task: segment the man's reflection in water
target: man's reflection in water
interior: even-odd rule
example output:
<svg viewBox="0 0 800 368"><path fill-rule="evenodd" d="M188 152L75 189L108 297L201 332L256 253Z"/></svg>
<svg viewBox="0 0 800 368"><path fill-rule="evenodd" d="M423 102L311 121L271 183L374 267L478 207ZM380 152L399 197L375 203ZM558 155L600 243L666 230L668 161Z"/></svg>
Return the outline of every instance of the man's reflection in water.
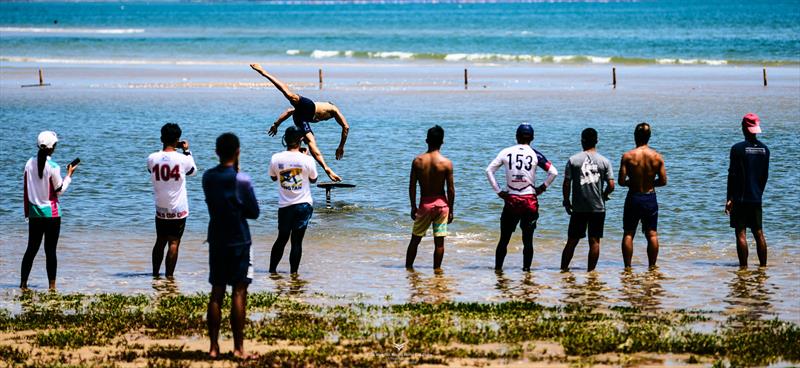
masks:
<svg viewBox="0 0 800 368"><path fill-rule="evenodd" d="M446 276L442 270L436 270L433 275L427 278L415 270L407 270L407 276L410 291L409 298L409 303L431 303L436 304L450 301L455 294L451 286L453 281L450 277Z"/></svg>
<svg viewBox="0 0 800 368"><path fill-rule="evenodd" d="M666 279L663 273L656 267L654 267L645 272L637 274L629 269L623 270L620 275L622 299L627 302L633 307L645 311L655 312L662 309L662 299L667 295L661 284L662 281Z"/></svg>
<svg viewBox="0 0 800 368"><path fill-rule="evenodd" d="M770 301L770 295L774 293L769 289L766 283L769 278L765 267L761 267L757 269L742 269L734 271L734 278L728 284L730 290L724 301L729 305L726 309L726 314L738 317L744 317L748 319L763 319L765 315L770 315L774 314Z"/></svg>
<svg viewBox="0 0 800 368"><path fill-rule="evenodd" d="M495 272L497 280L495 286L495 288L503 299L518 301L535 302L541 291L541 286L536 284L532 272L522 272L522 278L516 286L511 279L507 277L505 273L501 270L496 270Z"/></svg>
<svg viewBox="0 0 800 368"><path fill-rule="evenodd" d="M564 292L564 296L562 302L566 305L581 306L593 308L597 308L601 307L607 302L608 298L604 291L608 289L603 281L600 280L599 275L596 271L586 273L586 280L580 285L574 273L568 271L562 273L562 279Z"/></svg>
<svg viewBox="0 0 800 368"><path fill-rule="evenodd" d="M175 296L180 294L179 284L174 277L167 277L165 278L154 278L152 281L152 287L155 292L155 298L158 299L164 297Z"/></svg>
<svg viewBox="0 0 800 368"><path fill-rule="evenodd" d="M269 278L275 283L275 293L279 295L293 296L298 297L303 295L306 291L306 286L309 282L299 277L297 273L290 274L288 277L278 273L270 274Z"/></svg>

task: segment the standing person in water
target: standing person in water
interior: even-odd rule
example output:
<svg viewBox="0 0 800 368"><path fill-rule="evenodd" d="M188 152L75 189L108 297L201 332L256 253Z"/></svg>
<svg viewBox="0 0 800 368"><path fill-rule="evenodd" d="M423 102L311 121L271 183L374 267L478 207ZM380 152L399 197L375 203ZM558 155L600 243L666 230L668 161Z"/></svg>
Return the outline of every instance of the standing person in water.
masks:
<svg viewBox="0 0 800 368"><path fill-rule="evenodd" d="M46 261L46 267L50 290L55 290L57 265L56 249L60 232L61 220L59 201L59 196L65 192L71 183L76 166L67 165L67 176L62 179L60 167L51 157L55 150L58 140L56 133L51 131L43 131L38 135L37 144L39 149L36 157L29 159L25 166L23 177L24 199L24 213L29 226L29 236L27 248L22 261L20 289L28 289L27 284L33 261L39 249L44 237Z"/></svg>
<svg viewBox="0 0 800 368"><path fill-rule="evenodd" d="M486 176L495 192L505 203L500 220L501 234L496 250L495 270L502 270L504 259L507 253L507 245L518 224L522 230L523 252L523 271L530 271L534 251L532 239L539 216L538 209L538 196L546 190L556 178L558 171L546 157L530 146L534 138L534 131L530 124L522 124L517 128L516 135L517 144L503 149L485 170ZM505 168L506 178L506 190L501 190L493 174L501 167ZM537 166L547 172L547 176L541 185L535 187L536 171Z"/></svg>
<svg viewBox="0 0 800 368"><path fill-rule="evenodd" d="M768 179L770 152L767 146L757 139L756 135L761 133L760 120L756 114L748 113L742 120L742 130L745 140L734 145L730 151L730 161L727 182L727 199L724 212L730 216L730 226L735 229L738 256L740 268L747 268L748 250L746 231L749 227L756 241L756 248L760 266L764 268L767 264L767 245L762 226L762 197Z"/></svg>
<svg viewBox="0 0 800 368"><path fill-rule="evenodd" d="M251 68L272 82L277 89L282 93L292 106L281 114L268 131L269 136L275 136L281 123L291 116L295 125L303 131L305 141L313 157L320 165L331 180L336 181L342 181L326 163L317 145L310 123L315 123L333 118L342 128L340 141L334 157L339 161L344 155L344 148L349 131L349 126L344 116L336 106L330 102L315 102L291 91L287 85L263 69L260 64L250 64Z"/></svg>
<svg viewBox="0 0 800 368"><path fill-rule="evenodd" d="M649 268L655 268L659 249L657 230L658 216L658 203L655 188L667 185L667 177L664 161L660 153L647 146L652 132L649 124L642 122L636 126L634 133L636 147L622 155L618 179L619 185L629 189L625 200L623 216L623 228L624 232L621 246L625 268L630 268L633 251L633 239L640 220L648 244L647 249Z"/></svg>
<svg viewBox="0 0 800 368"><path fill-rule="evenodd" d="M156 240L152 252L153 277L158 277L164 256L164 249L168 244L169 248L166 257L166 265L165 276L169 278L173 277L178 257L179 247L189 213L186 186L186 175L196 175L196 165L189 149L189 144L187 140L180 141L182 131L178 124L168 123L161 127L162 150L151 154L147 160L147 166L153 186L156 214L155 218ZM183 153L176 152L179 147Z"/></svg>
<svg viewBox="0 0 800 368"><path fill-rule="evenodd" d="M287 242L291 240L290 263L291 274L297 273L302 253L302 242L309 222L313 213L313 199L311 193L311 185L317 181L318 175L314 160L309 155L300 152L300 146L304 136L303 131L295 126L291 126L286 129L283 139L287 149L283 152L277 153L272 156L269 168L269 177L278 183L279 208L278 213L278 224L279 234L271 250L269 272L276 273Z"/></svg>
<svg viewBox="0 0 800 368"><path fill-rule="evenodd" d="M240 143L238 137L232 133L224 133L216 139L216 152L219 158L219 165L206 171L201 179L209 214L208 236L209 252L209 282L212 286L207 313L207 319L210 341L209 357L217 358L220 352L218 341L221 318L221 309L228 284L232 286L230 321L234 342L234 355L239 358L248 358L244 351L243 342L243 330L246 318L247 289L253 278L252 243L247 219L257 219L260 213L251 178L246 174L239 172Z"/></svg>
<svg viewBox="0 0 800 368"><path fill-rule="evenodd" d="M597 152L596 147L598 140L598 135L596 130L592 128L582 130L581 139L582 151L570 157L566 166L562 188L563 196L563 205L570 218L568 229L568 238L562 253L561 267L562 271L568 271L571 260L578 242L588 234L589 245L588 264L587 271L594 270L598 261L600 248L600 240L603 236L604 224L606 210L605 203L614 189L613 171L609 160Z"/></svg>
<svg viewBox="0 0 800 368"><path fill-rule="evenodd" d="M444 138L444 129L437 125L428 130L426 141L428 145L427 152L419 155L413 160L410 173L409 194L411 209L410 215L414 222L411 239L407 249L406 260L406 268L411 270L416 257L418 245L428 229L432 225L435 246L433 268L437 270L441 269L444 252L444 240L447 235L447 224L452 223L455 194L452 162L440 153ZM418 208L416 201L416 191L417 183L419 183L420 191L420 203Z"/></svg>

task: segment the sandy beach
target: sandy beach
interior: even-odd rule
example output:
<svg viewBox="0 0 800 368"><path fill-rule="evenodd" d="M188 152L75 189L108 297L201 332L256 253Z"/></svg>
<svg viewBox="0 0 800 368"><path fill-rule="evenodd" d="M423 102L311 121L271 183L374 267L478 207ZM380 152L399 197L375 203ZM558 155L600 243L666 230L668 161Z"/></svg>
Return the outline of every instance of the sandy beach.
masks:
<svg viewBox="0 0 800 368"><path fill-rule="evenodd" d="M756 3L734 0L723 3L623 2L304 2L224 3L212 2L104 3L82 2L0 2L0 366L301 367L378 367L755 366L788 367L800 363L800 215L796 138L800 132L800 12L794 2ZM580 242L568 272L559 270L569 219L562 206L560 188L567 159L581 149L580 132L590 126L599 132L598 152L608 158L616 175L622 153L634 147L633 128L644 120L652 126L650 145L664 156L669 185L658 188L660 249L657 269L649 269L642 233L635 238L632 268L625 270L620 249L625 188L618 187L606 204L605 230L596 271L587 272L587 241ZM250 222L255 268L245 329L246 348L260 356L247 362L233 359L226 303L222 326L222 360L207 360L206 305L209 291L208 214L199 177L217 164L213 140L223 132L235 132L242 141L241 169L251 175L262 216ZM333 159L341 130L333 121L313 124L315 137L330 166L355 188L333 190L332 208L326 208L324 189L312 188L314 213L306 235L299 274L290 274L286 255L276 274L267 273L271 247L277 236L278 196L267 171L271 155L285 148L265 130L289 105L270 83L247 66L258 62L304 97L334 103L346 116L351 129L342 161ZM514 143L515 128L525 121L535 128L534 146L560 171L553 188L541 195L531 272L523 272L520 232L513 235L502 273L493 270L502 204L487 182L484 170L501 149ZM35 138L43 130L57 131L60 143L52 159L63 167L77 156L82 162L68 191L62 197L56 293L48 293L43 250L35 259L27 293L19 290L20 266L29 234L22 210L22 167L36 153ZM174 279L152 278L150 255L155 238L152 185L144 164L148 154L160 150L159 129L166 122L179 123L191 145L199 176L187 178L189 213ZM758 113L771 154L769 178L763 200L763 224L769 246L768 267L758 267L752 245L748 269L739 269L734 234L724 210L730 146L742 140L740 121L747 112ZM405 270L404 258L412 227L407 193L410 161L426 149L425 131L436 123L446 130L442 153L453 161L456 200L441 272L432 271L432 238L424 237L413 271Z"/></svg>

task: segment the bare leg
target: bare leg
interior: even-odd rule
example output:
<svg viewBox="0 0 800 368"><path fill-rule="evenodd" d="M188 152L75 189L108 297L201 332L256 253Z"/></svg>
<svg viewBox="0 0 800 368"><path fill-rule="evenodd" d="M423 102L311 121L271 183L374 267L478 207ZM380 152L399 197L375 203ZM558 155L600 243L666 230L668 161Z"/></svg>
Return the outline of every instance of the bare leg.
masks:
<svg viewBox="0 0 800 368"><path fill-rule="evenodd" d="M749 254L747 242L746 228L736 228L735 230L737 249L737 253L739 260L739 265L741 269L747 268L747 261Z"/></svg>
<svg viewBox="0 0 800 368"><path fill-rule="evenodd" d="M621 246L625 268L631 268L631 262L633 251L633 241L635 233L635 230L625 230L623 236Z"/></svg>
<svg viewBox="0 0 800 368"><path fill-rule="evenodd" d="M248 358L245 355L243 345L243 331L246 318L247 290L248 284L244 283L239 283L233 287L231 311L231 328L234 340L234 355L239 358Z"/></svg>
<svg viewBox="0 0 800 368"><path fill-rule="evenodd" d="M755 238L757 248L757 252L759 260L760 267L767 267L767 245L763 230L764 229L758 229L756 230L751 230Z"/></svg>
<svg viewBox="0 0 800 368"><path fill-rule="evenodd" d="M160 274L160 269L162 262L164 258L164 249L168 242L167 240L161 237L157 237L157 238L152 251L152 255L153 277L158 277Z"/></svg>
<svg viewBox="0 0 800 368"><path fill-rule="evenodd" d="M444 254L444 237L434 237L434 243L435 247L433 257L434 255L434 259L433 266L434 270L440 270Z"/></svg>
<svg viewBox="0 0 800 368"><path fill-rule="evenodd" d="M596 267L599 258L600 246L600 238L594 237L589 237L589 246L590 246L588 258L588 263L587 272L593 271Z"/></svg>
<svg viewBox="0 0 800 368"><path fill-rule="evenodd" d="M530 267L531 265L534 252L532 240L534 229L522 229L523 254L523 271L530 271Z"/></svg>
<svg viewBox="0 0 800 368"><path fill-rule="evenodd" d="M495 270L502 270L505 257L507 253L507 247L513 232L506 232L501 229L501 234L496 250L496 255Z"/></svg>
<svg viewBox="0 0 800 368"><path fill-rule="evenodd" d="M290 262L290 269L292 274L296 274L298 271L300 262L302 255L302 244L306 228L300 229L294 229L291 233L291 239Z"/></svg>
<svg viewBox="0 0 800 368"><path fill-rule="evenodd" d="M410 270L413 270L413 264L415 260L417 252L418 245L419 245L422 238L418 236L412 234L412 236L407 249L406 260L405 267Z"/></svg>
<svg viewBox="0 0 800 368"><path fill-rule="evenodd" d="M287 231L285 232L279 232L278 236L273 245L270 255L270 265L269 272L274 274L281 259L283 255L285 247L290 238L291 232Z"/></svg>
<svg viewBox="0 0 800 368"><path fill-rule="evenodd" d="M648 243L647 247L648 261L648 265L650 269L656 266L657 259L658 255L659 247L657 231L653 230L647 230L645 234Z"/></svg>
<svg viewBox="0 0 800 368"><path fill-rule="evenodd" d="M316 143L313 133L309 132L310 133L306 133L304 140L308 146L312 156L320 165L323 169L329 178L334 181L341 181L341 178L337 175L333 171L325 162L324 158Z"/></svg>
<svg viewBox="0 0 800 368"><path fill-rule="evenodd" d="M251 64L250 66L257 72L272 82L275 87L283 94L290 103L295 104L300 100L300 96L290 90L290 88L284 83L272 75L268 73L258 64Z"/></svg>
<svg viewBox="0 0 800 368"><path fill-rule="evenodd" d="M579 242L580 239L576 238L572 238L568 237L568 238L563 251L562 250L561 267L561 271L569 271L569 266L573 257L575 248Z"/></svg>
<svg viewBox="0 0 800 368"><path fill-rule="evenodd" d="M169 278L173 277L177 262L178 258L178 254L180 242L180 240L171 240L168 242L169 248L166 258L166 269L165 276Z"/></svg>
<svg viewBox="0 0 800 368"><path fill-rule="evenodd" d="M221 320L221 307L225 295L226 285L216 285L212 287L207 312L207 323L209 332L210 342L209 356L212 358L217 358L219 354L219 348L218 339Z"/></svg>

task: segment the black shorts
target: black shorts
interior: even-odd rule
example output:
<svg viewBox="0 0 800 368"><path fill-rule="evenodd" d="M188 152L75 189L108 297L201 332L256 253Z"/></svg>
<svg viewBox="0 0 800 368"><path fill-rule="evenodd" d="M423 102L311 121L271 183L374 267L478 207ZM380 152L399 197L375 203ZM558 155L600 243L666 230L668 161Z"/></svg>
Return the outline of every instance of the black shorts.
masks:
<svg viewBox="0 0 800 368"><path fill-rule="evenodd" d="M655 192L645 193L633 193L629 192L625 200L623 216L623 229L626 231L636 231L640 220L642 224L642 231L645 232L649 230L657 231L658 217L658 206L657 197Z"/></svg>
<svg viewBox="0 0 800 368"><path fill-rule="evenodd" d="M591 238L602 238L604 229L605 212L573 212L570 218L568 230L568 237L578 239L586 237L588 226L588 236Z"/></svg>
<svg viewBox="0 0 800 368"><path fill-rule="evenodd" d="M180 219L163 219L156 217L155 220L156 233L159 238L164 238L170 240L180 240L184 232L186 220L186 218Z"/></svg>
<svg viewBox="0 0 800 368"><path fill-rule="evenodd" d="M299 203L278 209L278 224L279 232L289 232L293 230L297 230L306 229L313 213L313 207L308 203Z"/></svg>
<svg viewBox="0 0 800 368"><path fill-rule="evenodd" d="M298 102L293 104L294 109L295 109L292 115L295 125L303 131L303 133L307 133L311 132L313 135L309 122L313 122L316 114L316 108L315 104L312 100L302 96L301 95Z"/></svg>
<svg viewBox="0 0 800 368"><path fill-rule="evenodd" d="M536 230L537 222L539 216L538 211L524 211L522 212L517 209L512 208L510 205L506 204L503 209L500 220L501 224L501 232L513 233L516 229L518 223L523 232Z"/></svg>
<svg viewBox="0 0 800 368"><path fill-rule="evenodd" d="M730 226L736 229L749 228L753 230L757 230L762 229L762 205L759 203L755 204L747 203L738 203L734 202L730 214Z"/></svg>
<svg viewBox="0 0 800 368"><path fill-rule="evenodd" d="M253 271L251 256L251 245L233 247L222 245L209 245L209 264L210 268L209 283L215 286L231 285L232 286L243 283L248 284L252 283Z"/></svg>

